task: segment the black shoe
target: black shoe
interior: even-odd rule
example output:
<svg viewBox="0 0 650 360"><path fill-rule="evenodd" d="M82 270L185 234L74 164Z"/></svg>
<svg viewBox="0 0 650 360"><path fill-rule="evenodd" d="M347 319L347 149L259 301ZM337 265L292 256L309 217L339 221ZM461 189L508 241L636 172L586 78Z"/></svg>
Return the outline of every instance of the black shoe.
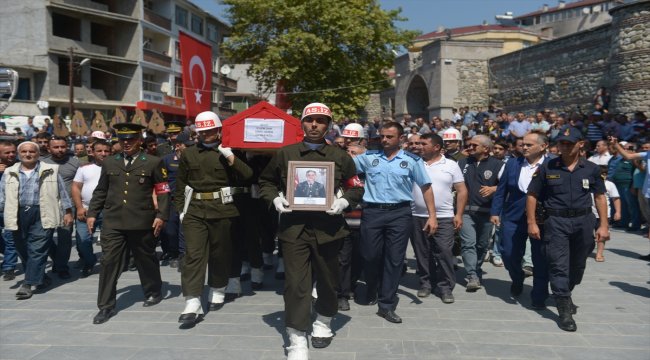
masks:
<svg viewBox="0 0 650 360"><path fill-rule="evenodd" d="M338 301L338 310L343 311L349 311L350 309L350 305L348 299L344 298L339 298Z"/></svg>
<svg viewBox="0 0 650 360"><path fill-rule="evenodd" d="M73 268L77 269L81 269L83 268L85 264L83 260L81 259L80 259L76 261L73 267Z"/></svg>
<svg viewBox="0 0 650 360"><path fill-rule="evenodd" d="M23 284L22 284L18 291L15 295L17 300L25 300L31 298L33 294L33 292L31 288L31 285Z"/></svg>
<svg viewBox="0 0 650 360"><path fill-rule="evenodd" d="M426 287L423 287L419 289L417 293L417 296L421 298L425 298L429 296L431 293L431 289Z"/></svg>
<svg viewBox="0 0 650 360"><path fill-rule="evenodd" d="M377 313L377 315L392 323L402 323L402 319L392 310L388 309L390 310L379 309Z"/></svg>
<svg viewBox="0 0 650 360"><path fill-rule="evenodd" d="M195 325L203 320L204 316L203 314L189 313L187 314L181 314L178 321L181 325L180 326L181 329L188 329L194 327Z"/></svg>
<svg viewBox="0 0 650 360"><path fill-rule="evenodd" d="M532 302L531 304L531 308L536 311L543 311L547 309L547 308L544 302L540 303Z"/></svg>
<svg viewBox="0 0 650 360"><path fill-rule="evenodd" d="M261 290L263 287L263 283L261 282L251 282L251 288L254 290Z"/></svg>
<svg viewBox="0 0 650 360"><path fill-rule="evenodd" d="M450 304L455 302L455 300L452 294L450 293L444 293L446 294L442 294L441 297L442 302L446 304Z"/></svg>
<svg viewBox="0 0 650 360"><path fill-rule="evenodd" d="M81 278L85 278L89 276L93 273L93 267L84 267L81 272Z"/></svg>
<svg viewBox="0 0 650 360"><path fill-rule="evenodd" d="M16 276L15 274L15 270L11 269L12 270L5 270L3 273L3 280L5 281L9 281L14 280Z"/></svg>
<svg viewBox="0 0 650 360"><path fill-rule="evenodd" d="M157 295L159 296L151 296L144 301L143 303L143 307L148 307L153 306L159 304L162 300L163 299L161 295Z"/></svg>
<svg viewBox="0 0 650 360"><path fill-rule="evenodd" d="M325 348L329 346L331 344L333 337L313 337L312 335L311 339L311 343L313 348Z"/></svg>
<svg viewBox="0 0 650 360"><path fill-rule="evenodd" d="M577 314L577 310L578 306L577 306L573 303L572 298L569 298L570 304L570 311L572 315L573 315Z"/></svg>
<svg viewBox="0 0 650 360"><path fill-rule="evenodd" d="M69 279L71 276L70 272L66 270L62 271L57 272L58 277L61 279Z"/></svg>
<svg viewBox="0 0 650 360"><path fill-rule="evenodd" d="M528 277L533 276L533 267L529 266L524 266L522 269L526 277Z"/></svg>
<svg viewBox="0 0 650 360"><path fill-rule="evenodd" d="M46 275L44 275L43 282L39 285L36 286L36 290L37 290L41 291L46 289L51 285L52 281L50 277Z"/></svg>
<svg viewBox="0 0 650 360"><path fill-rule="evenodd" d="M104 309L99 311L99 313L95 316L93 320L93 324L101 324L106 322L117 313L112 309Z"/></svg>
<svg viewBox="0 0 650 360"><path fill-rule="evenodd" d="M165 261L171 260L173 256L168 253L162 253L159 260L164 262Z"/></svg>
<svg viewBox="0 0 650 360"><path fill-rule="evenodd" d="M377 294L366 294L365 300L366 298L365 305L376 305L378 301Z"/></svg>
<svg viewBox="0 0 650 360"><path fill-rule="evenodd" d="M523 283L517 283L513 282L511 285L510 289L510 293L512 297L517 297L522 294L523 288Z"/></svg>
<svg viewBox="0 0 650 360"><path fill-rule="evenodd" d="M556 297L557 308L559 317L558 321L558 325L562 330L566 331L573 332L577 330L577 325L572 317L571 310L571 301L570 297Z"/></svg>
<svg viewBox="0 0 650 360"><path fill-rule="evenodd" d="M224 301L227 302L231 302L238 298L242 296L242 294L240 293L225 293Z"/></svg>
<svg viewBox="0 0 650 360"><path fill-rule="evenodd" d="M210 312L211 311L216 311L224 307L224 303L208 303Z"/></svg>

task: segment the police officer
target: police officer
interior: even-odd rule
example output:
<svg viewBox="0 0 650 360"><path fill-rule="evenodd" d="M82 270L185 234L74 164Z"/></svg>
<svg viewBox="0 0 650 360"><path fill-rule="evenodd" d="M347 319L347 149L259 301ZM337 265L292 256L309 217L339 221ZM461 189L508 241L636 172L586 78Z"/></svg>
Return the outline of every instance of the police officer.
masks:
<svg viewBox="0 0 650 360"><path fill-rule="evenodd" d="M195 125L200 141L197 145L189 147L181 154L174 195L174 205L180 214L185 238L185 254L182 261L181 282L183 295L186 301L184 309L178 320L182 328L191 327L202 318L203 312L200 299L205 282L206 264L208 268L209 304L210 310L219 310L223 305L232 256L231 239L233 220L239 213L233 202L234 191L228 186L237 181L250 179L254 173L244 162L235 157L231 149L220 146L222 123L215 112L207 111L196 115Z"/></svg>
<svg viewBox="0 0 650 360"><path fill-rule="evenodd" d="M156 150L158 155L162 157L169 154L173 153L175 150L175 144L178 142L175 142L176 137L183 132L184 127L184 123L180 121L169 121L165 123L165 132L169 135L169 139L158 146Z"/></svg>
<svg viewBox="0 0 650 360"><path fill-rule="evenodd" d="M594 200L600 221L595 233L595 241L605 241L609 239L604 182L600 175L599 167L583 158L579 158L579 153L584 144L583 136L579 129L567 126L557 139L559 150L562 156L544 163L534 175L528 189L526 209L529 237L543 242L547 259L551 289L556 299L559 318L558 326L565 331L576 331L577 327L572 315L576 312L577 307L572 302L571 295L574 287L580 283L585 269L587 258L594 248L594 231L596 219L591 210L592 202L590 194L594 194ZM542 202L546 218L544 222L543 239L536 221L537 216L536 211L538 201Z"/></svg>
<svg viewBox="0 0 650 360"><path fill-rule="evenodd" d="M370 304L375 304L377 300L377 289L380 284L377 315L392 323L402 323L401 318L394 312L398 302L397 292L412 223L411 204L412 198L412 187L414 182L421 188L429 215L422 228L432 236L437 227L436 213L431 182L420 157L400 149L400 141L403 137L403 127L397 122L388 122L382 126L380 133L383 150L370 150L353 158L358 172L366 174L363 214L361 220L361 254L365 264L365 277L368 289L366 300Z"/></svg>
<svg viewBox="0 0 650 360"><path fill-rule="evenodd" d="M310 294L312 289L312 273L315 277L318 297L314 305L316 319L312 324L311 342L314 348L324 348L330 344L333 336L330 326L332 317L336 314L338 309L336 289L339 280L337 255L343 239L349 232L342 214L343 210L361 200L363 189L358 186L352 186L342 191L342 196L333 201L331 208L325 212L307 211L290 211L289 203L282 194L287 192L288 161L305 161L334 162L334 188L343 188L348 181L356 177L354 162L339 146L330 146L325 143L325 135L332 125L332 117L330 109L322 103L311 103L303 109L301 121L305 137L303 142L281 148L261 174L259 182L262 196L268 203L272 203L276 209L281 214L278 237L282 244L286 276L284 293L285 309L285 322L290 343L287 348L289 360L306 360L308 356L307 339L305 333L310 324L312 303ZM334 198L335 193L325 194Z"/></svg>
<svg viewBox="0 0 650 360"><path fill-rule="evenodd" d="M116 290L117 282L125 261L125 253L128 247L134 257L145 296L144 307L156 305L162 300L160 269L155 249L156 245L155 237L159 235L168 216L168 198L169 188L161 159L144 153L141 149L143 126L131 123L123 123L115 126L123 152L105 159L97 186L94 191L87 214L87 227L92 234L96 218L100 212L104 215L101 242L103 254L99 281L98 304L100 310L92 322L98 325L109 320L115 314ZM155 208L152 196L155 191L159 208Z"/></svg>

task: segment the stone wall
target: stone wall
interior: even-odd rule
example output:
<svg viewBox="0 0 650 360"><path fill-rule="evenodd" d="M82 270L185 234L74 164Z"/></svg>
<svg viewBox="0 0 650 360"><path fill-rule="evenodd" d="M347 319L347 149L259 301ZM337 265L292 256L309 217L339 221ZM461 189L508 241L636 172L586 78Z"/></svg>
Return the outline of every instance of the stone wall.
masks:
<svg viewBox="0 0 650 360"><path fill-rule="evenodd" d="M472 108L480 106L487 108L489 98L487 94L489 80L487 64L486 60L459 60L457 66L458 92L453 101L453 107L458 108L466 106ZM444 92L444 83L443 90Z"/></svg>
<svg viewBox="0 0 650 360"><path fill-rule="evenodd" d="M579 108L586 111L591 110L593 97L599 87L604 86L610 90L612 100L609 111L617 112L650 111L650 31L650 0L641 1L621 6L611 11L612 23L525 49L520 51L493 58L489 62L489 72L492 101L509 111L534 111L547 108L569 111Z"/></svg>

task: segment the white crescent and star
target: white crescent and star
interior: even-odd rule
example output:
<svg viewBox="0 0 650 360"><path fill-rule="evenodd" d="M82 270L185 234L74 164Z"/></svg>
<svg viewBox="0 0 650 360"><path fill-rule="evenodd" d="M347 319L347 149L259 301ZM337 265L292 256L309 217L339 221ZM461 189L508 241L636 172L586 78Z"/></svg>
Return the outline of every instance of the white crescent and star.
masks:
<svg viewBox="0 0 650 360"><path fill-rule="evenodd" d="M201 103L201 97L202 95L200 90L204 90L204 87L206 83L206 70L201 58L197 55L193 55L191 59L189 65L190 80L193 88L197 89L194 93L196 103ZM202 84L199 90L194 83L193 76L193 70L192 72L194 66L198 66L202 73Z"/></svg>

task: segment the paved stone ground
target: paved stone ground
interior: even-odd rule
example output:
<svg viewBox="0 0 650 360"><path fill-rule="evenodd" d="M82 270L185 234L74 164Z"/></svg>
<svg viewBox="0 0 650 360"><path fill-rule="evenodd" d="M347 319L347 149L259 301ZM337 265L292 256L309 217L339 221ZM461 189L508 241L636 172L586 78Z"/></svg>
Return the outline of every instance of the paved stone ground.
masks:
<svg viewBox="0 0 650 360"><path fill-rule="evenodd" d="M391 324L375 315L376 307L352 304L352 310L335 316L336 337L331 346L322 350L310 349L310 359L462 359L471 358L494 359L650 359L650 263L636 259L641 254L649 254L650 245L647 238L615 231L605 253L606 263L597 263L590 257L584 280L574 293L574 302L580 306L577 317L578 332L568 333L557 328L555 307L542 312L529 310L530 277L527 281L520 303L509 297L509 281L505 269L486 264L485 288L475 293L465 293L462 281L454 293L457 302L447 306L434 297L419 300L415 295L417 282L412 266L402 282L398 312L405 321L399 325ZM248 283L244 283L245 295L217 312L207 314L205 320L191 330L180 330L176 321L184 303L180 293L180 274L168 267L162 267L165 301L151 308L143 308L137 272L123 273L118 286L118 314L104 325L92 325L92 319L96 312L97 273L86 279L74 277L65 283L56 278L52 288L25 301L16 301L14 295L19 285L18 281L0 282L0 359L283 359L286 337L282 336L283 320L283 301L280 295L281 284L268 272L264 290L253 293ZM458 271L459 281L464 274L462 269Z"/></svg>

